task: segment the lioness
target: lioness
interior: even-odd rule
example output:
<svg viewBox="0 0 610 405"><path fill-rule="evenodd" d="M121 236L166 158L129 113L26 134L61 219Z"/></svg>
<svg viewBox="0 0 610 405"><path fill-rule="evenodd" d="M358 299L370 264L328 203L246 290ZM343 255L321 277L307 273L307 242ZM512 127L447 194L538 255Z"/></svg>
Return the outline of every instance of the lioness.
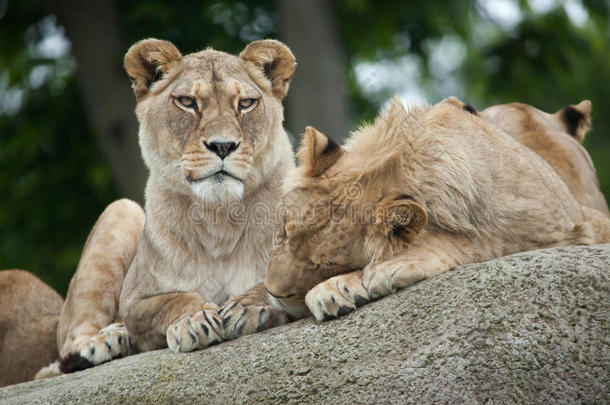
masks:
<svg viewBox="0 0 610 405"><path fill-rule="evenodd" d="M543 148L533 151L520 136L537 137L524 131L509 135L494 124L493 110L479 112L454 97L432 106L405 109L398 99L370 125L358 130L342 148L309 126L298 154L300 165L288 175L283 203L283 225L279 231L267 268L265 286L272 304L297 318L311 313L319 320L340 316L369 301L465 263L474 263L521 251L572 244L590 244L610 241L610 225L605 202L599 201L599 189L579 188L575 179L596 179L592 165L577 166L581 173L556 170L537 154L545 155ZM230 314L232 305L246 306L236 297L223 308L221 315ZM577 141L573 146L578 153L586 153ZM566 158L578 161L583 158L568 154ZM552 124L543 122L529 132ZM553 124L554 132L561 131L560 123ZM574 183L572 193L566 183Z"/></svg>
<svg viewBox="0 0 610 405"><path fill-rule="evenodd" d="M520 103L512 103L488 107L480 113L482 118L491 122L506 132L540 156L550 165L566 184L574 197L581 205L599 210L601 212L608 214L608 206L599 186L599 182L590 157L582 145L589 126L591 110L591 101L585 100L577 104L564 107L552 115L529 105Z"/></svg>
<svg viewBox="0 0 610 405"><path fill-rule="evenodd" d="M0 272L0 387L8 385L31 380L42 367L57 359L57 348L55 339L60 310L63 304L63 299L54 290L32 274L22 270L6 270Z"/></svg>
<svg viewBox="0 0 610 405"><path fill-rule="evenodd" d="M124 64L137 99L136 113L140 124L139 138L143 157L150 171L146 189L146 213L134 202L122 199L110 205L100 217L88 238L77 270L72 280L57 328L57 344L60 354L59 370L71 372L136 352L169 346L172 351L191 351L223 340L221 320L216 307L232 296L243 293L262 282L275 228L273 222L255 217L257 209L273 214L281 197L281 181L294 165L291 145L283 127L282 103L297 63L291 51L278 40L253 41L237 56L209 49L184 56L170 42L149 38L133 45L126 54ZM287 321L284 313L264 303L256 308L256 328L265 328ZM39 374L47 377L57 366L52 365Z"/></svg>

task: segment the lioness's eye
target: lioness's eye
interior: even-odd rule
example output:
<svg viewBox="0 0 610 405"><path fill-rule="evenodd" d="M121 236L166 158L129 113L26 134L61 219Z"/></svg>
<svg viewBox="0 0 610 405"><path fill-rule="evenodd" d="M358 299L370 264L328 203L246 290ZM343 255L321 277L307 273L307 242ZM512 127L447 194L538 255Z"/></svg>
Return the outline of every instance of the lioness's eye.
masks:
<svg viewBox="0 0 610 405"><path fill-rule="evenodd" d="M185 96L180 96L182 97L178 97L177 100L181 105L187 108L192 108L196 107L196 104L195 100L189 97Z"/></svg>
<svg viewBox="0 0 610 405"><path fill-rule="evenodd" d="M258 100L254 98L243 98L245 99L240 99L238 105L239 110L242 111L253 108L256 104Z"/></svg>

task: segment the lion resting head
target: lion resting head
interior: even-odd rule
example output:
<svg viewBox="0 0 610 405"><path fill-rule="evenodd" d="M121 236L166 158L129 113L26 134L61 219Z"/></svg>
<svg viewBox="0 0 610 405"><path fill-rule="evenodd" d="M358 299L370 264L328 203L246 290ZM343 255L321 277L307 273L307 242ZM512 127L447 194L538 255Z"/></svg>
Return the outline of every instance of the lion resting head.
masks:
<svg viewBox="0 0 610 405"><path fill-rule="evenodd" d="M272 142L271 137L281 129L283 114L281 101L288 91L289 82L296 66L295 58L289 49L277 40L253 41L237 56L209 49L184 56L168 41L148 39L134 44L125 56L124 64L138 102L136 111L140 124L140 143L143 157L153 177L157 176L176 191L187 194L191 193L207 202L239 200L249 189L255 188L265 179L268 169L277 163L282 152L268 153L268 147Z"/></svg>
<svg viewBox="0 0 610 405"><path fill-rule="evenodd" d="M338 161L346 155L346 150L312 127L307 127L298 156L300 164L288 177L285 183L286 191L280 208L283 218L267 267L265 285L271 301L276 306L295 316L309 314L304 299L308 291L317 284L335 275L362 268L377 258L389 255L407 246L426 225L428 219L424 207L410 197L393 191L380 179L364 180L357 175L363 167L354 166L350 170ZM356 163L347 157L343 163L350 165ZM327 173L332 166L332 174Z"/></svg>
<svg viewBox="0 0 610 405"><path fill-rule="evenodd" d="M503 130L501 117L517 119L524 110L504 106L502 117L494 116L492 108L481 113L453 97L435 105L405 109L398 99L370 125L358 130L342 148L311 127L307 127L299 154L300 165L287 176L282 207L283 220L267 265L265 286L273 305L295 315L305 316L311 310L318 319L340 315L367 301L462 264L473 263L520 251L570 244L600 243L610 228L607 214L599 213L600 224L587 222L585 201L599 194L605 207L599 188L583 189L565 185L585 179L596 179L596 174L584 150L574 138L581 140L587 123L569 124L540 111L540 123L530 118L527 126ZM532 146L521 137L525 134L528 139L556 147L553 156L545 154L545 148ZM561 165L581 164L576 172L557 169L551 158L562 161ZM531 115L539 111L531 107L525 111ZM580 193L580 201L572 193Z"/></svg>

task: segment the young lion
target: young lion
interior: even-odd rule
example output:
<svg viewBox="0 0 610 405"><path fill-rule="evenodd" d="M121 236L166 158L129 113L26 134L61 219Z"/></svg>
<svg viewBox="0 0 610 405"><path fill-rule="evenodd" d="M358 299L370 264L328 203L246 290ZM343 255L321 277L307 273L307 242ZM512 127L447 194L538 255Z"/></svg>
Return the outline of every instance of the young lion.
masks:
<svg viewBox="0 0 610 405"><path fill-rule="evenodd" d="M149 38L133 45L125 56L125 68L130 78L137 101L136 113L140 123L139 137L143 157L150 171L146 192L146 216L137 204L124 199L111 204L101 216L89 236L60 317L57 335L61 372L71 372L136 352L164 347L183 352L205 347L223 339L221 320L216 305L261 283L275 230L272 222L256 217L256 209L273 214L281 196L281 181L294 165L291 145L282 125L283 115L282 100L287 93L296 62L290 50L277 40L264 40L251 42L238 57L210 49L184 56L169 42ZM286 315L268 304L256 307L256 328L264 328L285 322Z"/></svg>
<svg viewBox="0 0 610 405"><path fill-rule="evenodd" d="M311 313L319 320L340 316L369 301L463 264L480 262L520 251L573 244L589 244L610 241L610 220L606 212L584 205L573 194L557 172L534 151L480 116L475 110L458 100L451 98L433 106L405 109L397 99L371 126L366 126L352 136L343 149L309 126L299 153L300 166L288 175L286 183L287 192L283 198L284 224L278 234L267 268L265 283L271 302L294 316L304 316ZM584 169L593 172L582 177L596 177L591 166ZM231 312L226 307L220 314Z"/></svg>

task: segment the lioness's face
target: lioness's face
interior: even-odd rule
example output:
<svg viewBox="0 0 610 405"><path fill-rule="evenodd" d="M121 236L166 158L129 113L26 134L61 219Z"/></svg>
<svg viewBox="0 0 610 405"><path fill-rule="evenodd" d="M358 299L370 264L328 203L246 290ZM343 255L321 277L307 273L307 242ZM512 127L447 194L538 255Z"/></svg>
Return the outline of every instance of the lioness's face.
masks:
<svg viewBox="0 0 610 405"><path fill-rule="evenodd" d="M156 155L153 159L162 160L173 180L188 185L194 194L206 200L240 199L254 156L255 146L267 144L265 129L271 126L271 116L265 114L266 108L277 108L274 101L249 76L238 58L213 51L205 51L195 56L191 55L184 58L182 70L163 91L151 99L150 107L144 109L141 121L156 122L164 120L165 131L150 130L146 135L152 138L144 140L148 153Z"/></svg>
<svg viewBox="0 0 610 405"><path fill-rule="evenodd" d="M125 63L139 101L136 111L140 122L140 140L143 156L150 169L179 191L192 194L207 201L229 201L241 198L245 188L254 187L257 176L252 174L252 168L270 142L269 136L277 125L281 125L282 115L281 99L287 90L288 81L294 69L294 57L284 45L276 41L258 41L248 46L239 57L209 49L182 57L172 44L165 41L147 40L137 44L127 53ZM138 77L150 71L152 76ZM137 93L143 87L142 94Z"/></svg>

